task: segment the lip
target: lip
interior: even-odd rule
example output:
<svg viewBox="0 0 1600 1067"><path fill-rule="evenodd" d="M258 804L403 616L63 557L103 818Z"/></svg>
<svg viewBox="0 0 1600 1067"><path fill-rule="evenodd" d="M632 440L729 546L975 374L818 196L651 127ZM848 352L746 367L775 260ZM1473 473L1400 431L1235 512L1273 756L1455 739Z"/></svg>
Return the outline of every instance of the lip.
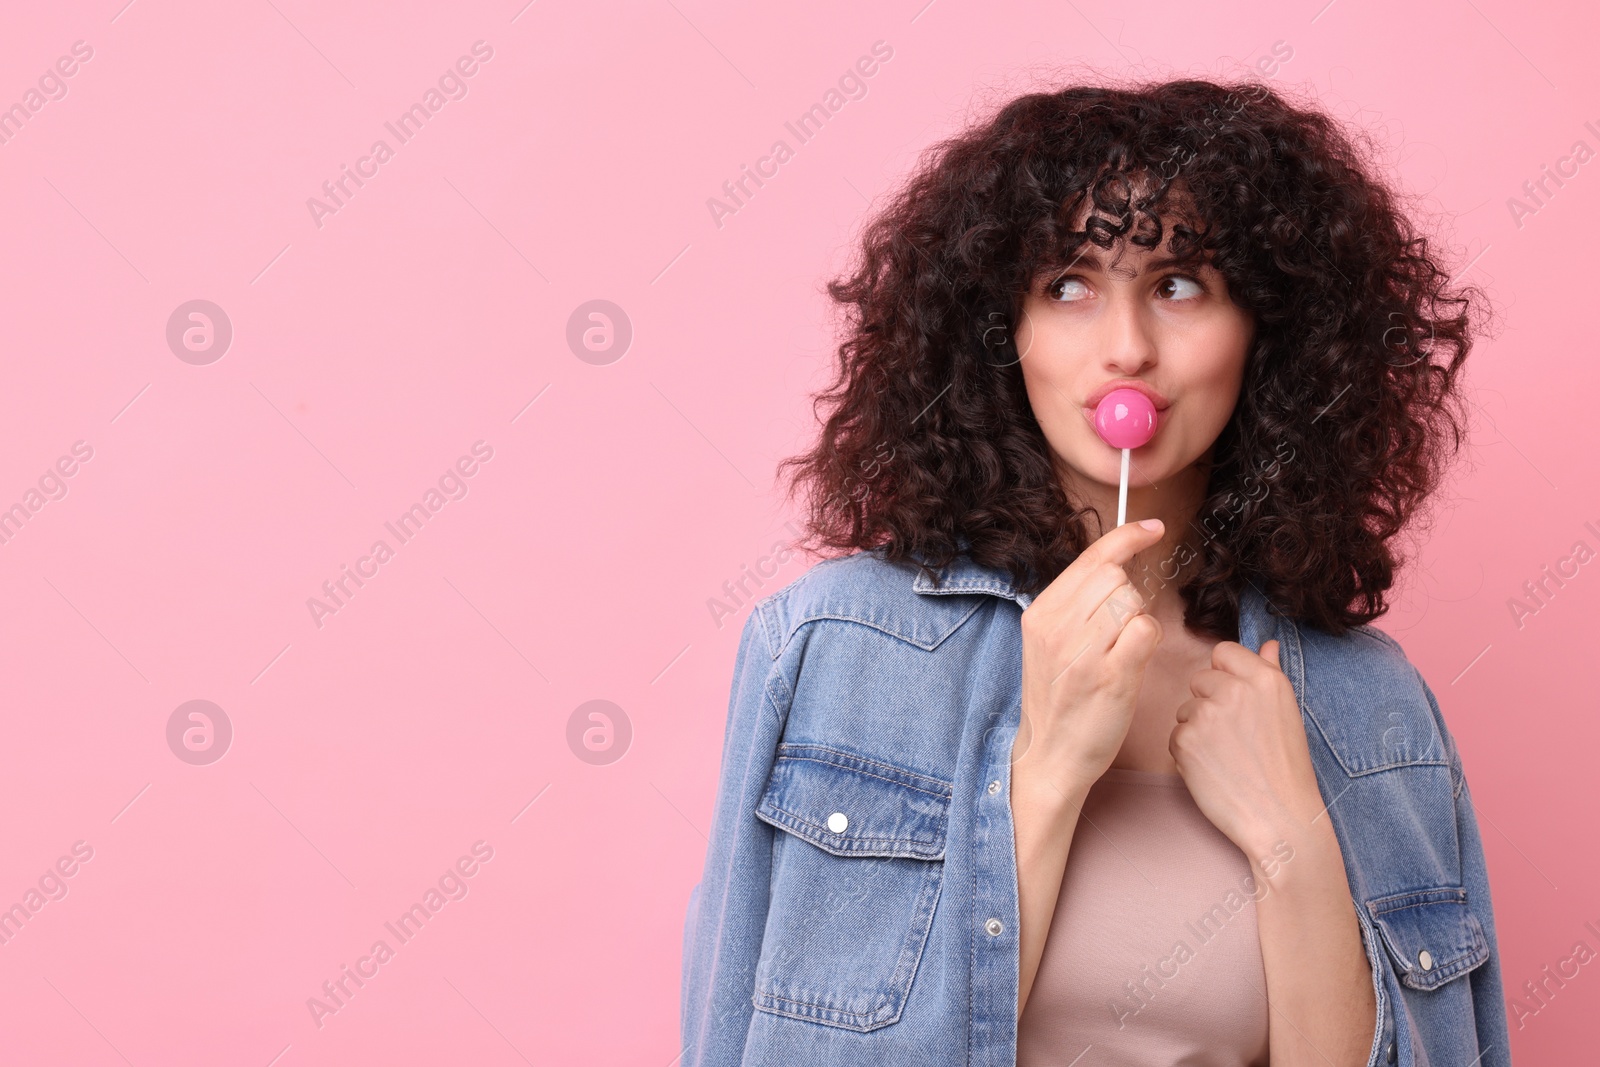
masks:
<svg viewBox="0 0 1600 1067"><path fill-rule="evenodd" d="M1084 409L1092 414L1106 395L1115 390L1125 388L1137 391L1148 397L1158 412L1166 410L1171 404L1166 397L1146 382L1136 379L1120 379L1104 383L1091 393L1083 405Z"/></svg>

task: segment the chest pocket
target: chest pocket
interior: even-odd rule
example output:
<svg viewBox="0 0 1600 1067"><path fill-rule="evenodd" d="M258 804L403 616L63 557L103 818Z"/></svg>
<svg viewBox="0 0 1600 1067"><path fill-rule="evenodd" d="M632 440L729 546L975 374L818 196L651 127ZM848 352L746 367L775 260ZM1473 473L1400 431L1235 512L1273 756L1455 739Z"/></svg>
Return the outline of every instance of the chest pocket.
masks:
<svg viewBox="0 0 1600 1067"><path fill-rule="evenodd" d="M932 923L943 877L951 783L822 745L779 744L773 772L754 815L780 830L774 842L771 900L755 981L754 1006L764 1011L863 1032L896 1023L901 1017Z"/></svg>
<svg viewBox="0 0 1600 1067"><path fill-rule="evenodd" d="M1479 920L1469 909L1466 891L1459 887L1440 887L1395 895L1366 902L1366 908L1375 921L1385 945L1396 966L1396 975L1407 988L1431 991L1486 962L1490 951Z"/></svg>

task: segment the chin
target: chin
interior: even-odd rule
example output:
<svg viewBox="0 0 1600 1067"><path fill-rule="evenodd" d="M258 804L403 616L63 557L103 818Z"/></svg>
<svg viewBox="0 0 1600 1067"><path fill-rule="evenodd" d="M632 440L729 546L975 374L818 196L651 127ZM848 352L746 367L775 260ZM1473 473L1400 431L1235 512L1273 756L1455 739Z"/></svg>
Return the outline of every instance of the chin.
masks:
<svg viewBox="0 0 1600 1067"><path fill-rule="evenodd" d="M1063 456L1065 463L1078 478L1103 485L1114 491L1119 490L1121 475L1121 450L1113 450L1102 444L1092 454ZM1148 445L1131 451L1129 470L1129 489L1144 488L1161 482L1173 473L1168 463L1161 457L1152 453Z"/></svg>

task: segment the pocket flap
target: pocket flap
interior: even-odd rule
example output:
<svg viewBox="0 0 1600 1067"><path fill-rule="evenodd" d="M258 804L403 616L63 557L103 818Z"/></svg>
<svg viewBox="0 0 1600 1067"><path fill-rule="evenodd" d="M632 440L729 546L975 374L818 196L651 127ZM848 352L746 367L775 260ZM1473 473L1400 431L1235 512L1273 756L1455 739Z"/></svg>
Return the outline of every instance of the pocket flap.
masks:
<svg viewBox="0 0 1600 1067"><path fill-rule="evenodd" d="M1365 905L1378 926L1382 938L1399 971L1399 979L1410 988L1431 990L1485 962L1490 951L1479 920L1470 910L1465 889L1458 887L1440 887L1403 893L1368 901Z"/></svg>
<svg viewBox="0 0 1600 1067"><path fill-rule="evenodd" d="M764 821L799 836L834 855L943 859L952 784L891 765L824 746L782 743L778 746L771 778L755 814Z"/></svg>

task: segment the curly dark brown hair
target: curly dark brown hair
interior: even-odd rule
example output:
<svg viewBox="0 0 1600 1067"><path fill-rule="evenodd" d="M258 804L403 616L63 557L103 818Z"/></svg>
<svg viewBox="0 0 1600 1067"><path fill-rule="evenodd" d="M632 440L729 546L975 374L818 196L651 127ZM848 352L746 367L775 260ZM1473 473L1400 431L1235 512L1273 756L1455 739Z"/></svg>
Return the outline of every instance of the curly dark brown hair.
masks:
<svg viewBox="0 0 1600 1067"><path fill-rule="evenodd" d="M1171 248L1212 262L1256 324L1236 411L1216 442L1207 493L1195 526L1204 536L1180 588L1189 628L1233 639L1243 582L1252 581L1278 610L1334 635L1380 616L1402 557L1393 543L1444 475L1467 426L1460 376L1485 303L1477 287L1457 288L1374 164L1370 141L1310 105L1294 105L1261 83L1182 79L1126 87L1082 86L1018 96L986 120L926 150L915 173L867 225L853 273L826 286L849 319L833 383L811 397L823 429L813 449L778 464L809 497L803 545L814 552L872 550L931 572L965 550L979 564L1006 569L1019 587L1037 594L1090 542L1087 511L1068 500L1027 397L1013 338L1024 295L1042 273L1070 263L1085 243L1160 246L1167 225L1159 211L1173 190ZM1082 230L1069 229L1080 208L1093 204Z"/></svg>

